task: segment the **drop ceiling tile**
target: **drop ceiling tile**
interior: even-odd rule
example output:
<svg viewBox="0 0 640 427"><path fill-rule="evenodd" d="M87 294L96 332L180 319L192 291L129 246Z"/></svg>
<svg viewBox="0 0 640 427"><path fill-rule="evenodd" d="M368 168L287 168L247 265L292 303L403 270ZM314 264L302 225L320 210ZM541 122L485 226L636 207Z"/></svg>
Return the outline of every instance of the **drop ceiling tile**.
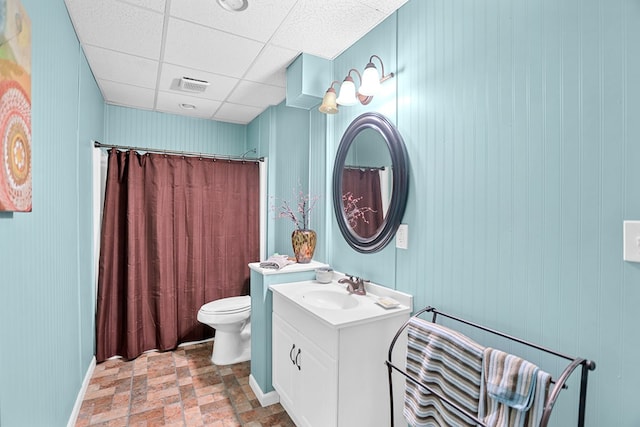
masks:
<svg viewBox="0 0 640 427"><path fill-rule="evenodd" d="M200 118L211 118L216 111L220 107L221 102L191 96L160 91L157 98L156 109L165 112L179 115L183 115ZM189 110L185 110L179 106L184 103L194 105L197 109Z"/></svg>
<svg viewBox="0 0 640 427"><path fill-rule="evenodd" d="M142 87L155 89L158 70L158 62L144 58L105 49L93 46L85 46L84 51L94 75L96 79L108 80Z"/></svg>
<svg viewBox="0 0 640 427"><path fill-rule="evenodd" d="M282 102L285 98L286 93L284 88L275 86L265 85L258 83L242 80L237 86L227 100L232 103L252 106L261 108L265 108L271 105L276 105Z"/></svg>
<svg viewBox="0 0 640 427"><path fill-rule="evenodd" d="M233 77L242 77L264 45L258 42L174 18L171 18L168 27L164 60L169 63L179 64L185 67L202 70L216 70L217 74Z"/></svg>
<svg viewBox="0 0 640 427"><path fill-rule="evenodd" d="M164 13L166 1L164 0L122 0L128 3L141 7Z"/></svg>
<svg viewBox="0 0 640 427"><path fill-rule="evenodd" d="M106 102L110 104L113 104L125 106L133 108L140 108L150 110L154 108L155 91L151 89L143 88L120 83L103 80L98 80L98 83L101 89Z"/></svg>
<svg viewBox="0 0 640 427"><path fill-rule="evenodd" d="M409 0L361 0L360 2L364 5L382 12L386 15L390 14L405 4Z"/></svg>
<svg viewBox="0 0 640 427"><path fill-rule="evenodd" d="M68 0L67 5L72 13L74 26L81 42L85 45L93 45L134 55L156 60L160 57L164 19L163 14L129 4L114 0Z"/></svg>
<svg viewBox="0 0 640 427"><path fill-rule="evenodd" d="M284 87L286 86L286 69L300 53L299 51L283 48L271 45L267 45L261 52L254 63L251 66L244 78L252 81Z"/></svg>
<svg viewBox="0 0 640 427"><path fill-rule="evenodd" d="M221 101L225 99L236 85L239 79L224 76L205 72L171 64L163 64L161 73L159 90L164 91L179 91L178 86L178 82L181 77L188 77L206 81L210 83L205 92L188 94L183 92L175 92L178 94L183 94L195 97Z"/></svg>
<svg viewBox="0 0 640 427"><path fill-rule="evenodd" d="M213 117L216 120L244 124L248 124L260 114L264 110L260 108L250 106L246 106L229 103L224 103L219 109Z"/></svg>
<svg viewBox="0 0 640 427"><path fill-rule="evenodd" d="M273 44L291 49L300 51L328 59L333 59L344 50L355 42L384 19L385 15L381 12L371 8L365 7L357 0L326 1L306 0L300 0L271 40Z"/></svg>
<svg viewBox="0 0 640 427"><path fill-rule="evenodd" d="M286 67L302 52L330 59L340 54L407 0L250 0L249 7L244 13L233 13L220 8L215 0L64 0L73 24L106 103L150 110L156 109L174 114L203 117L212 113L215 120L247 124L270 105L278 104L283 100L286 83ZM174 91L176 79L184 75L212 82L205 92L197 94ZM204 104L193 113L178 107L179 99L193 99Z"/></svg>
<svg viewBox="0 0 640 427"><path fill-rule="evenodd" d="M171 15L189 21L230 33L263 42L268 41L287 15L297 0L272 0L250 1L248 8L240 13L225 10L214 0L192 0L188 1L180 0L171 2Z"/></svg>

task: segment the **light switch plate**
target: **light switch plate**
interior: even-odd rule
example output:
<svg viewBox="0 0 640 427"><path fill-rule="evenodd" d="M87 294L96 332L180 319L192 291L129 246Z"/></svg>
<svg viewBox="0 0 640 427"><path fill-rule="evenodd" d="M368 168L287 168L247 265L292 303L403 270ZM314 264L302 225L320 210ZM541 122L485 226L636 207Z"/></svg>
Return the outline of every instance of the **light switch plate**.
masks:
<svg viewBox="0 0 640 427"><path fill-rule="evenodd" d="M626 261L635 262L640 262L640 221L624 221L623 229L624 237L623 259Z"/></svg>
<svg viewBox="0 0 640 427"><path fill-rule="evenodd" d="M403 249L408 249L408 225L406 224L400 224L396 233L396 248Z"/></svg>

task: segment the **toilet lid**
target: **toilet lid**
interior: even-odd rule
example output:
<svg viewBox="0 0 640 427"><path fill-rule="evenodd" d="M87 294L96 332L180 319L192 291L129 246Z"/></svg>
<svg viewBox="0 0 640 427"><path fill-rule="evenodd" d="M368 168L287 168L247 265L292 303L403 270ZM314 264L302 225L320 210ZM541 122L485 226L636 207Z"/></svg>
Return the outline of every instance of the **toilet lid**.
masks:
<svg viewBox="0 0 640 427"><path fill-rule="evenodd" d="M231 314L250 310L251 306L251 300L250 296L238 296L234 297L229 297L213 301L206 304L201 307L200 311L211 314Z"/></svg>

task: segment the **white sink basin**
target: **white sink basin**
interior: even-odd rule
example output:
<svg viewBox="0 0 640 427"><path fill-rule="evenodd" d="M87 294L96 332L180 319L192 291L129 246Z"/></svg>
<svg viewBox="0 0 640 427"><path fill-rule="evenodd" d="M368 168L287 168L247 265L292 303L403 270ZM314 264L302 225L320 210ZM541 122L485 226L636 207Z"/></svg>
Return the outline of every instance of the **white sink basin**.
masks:
<svg viewBox="0 0 640 427"><path fill-rule="evenodd" d="M281 298L290 302L332 326L337 328L384 317L388 317L410 313L412 305L412 296L368 282L366 295L349 294L345 285L335 280L328 284L324 284L311 280L305 281L270 285L269 289L274 293L274 306L276 300ZM393 298L401 303L392 309L385 309L376 303L379 297Z"/></svg>
<svg viewBox="0 0 640 427"><path fill-rule="evenodd" d="M351 309L357 307L359 303L355 296L349 294L342 290L340 292L332 290L314 290L302 295L303 300L310 305L325 309L340 309L338 310Z"/></svg>

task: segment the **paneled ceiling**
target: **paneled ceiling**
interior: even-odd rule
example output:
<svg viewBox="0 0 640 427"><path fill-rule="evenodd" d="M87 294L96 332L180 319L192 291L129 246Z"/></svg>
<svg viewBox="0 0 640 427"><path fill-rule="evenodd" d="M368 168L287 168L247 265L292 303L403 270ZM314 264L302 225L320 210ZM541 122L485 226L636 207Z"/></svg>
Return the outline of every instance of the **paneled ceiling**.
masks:
<svg viewBox="0 0 640 427"><path fill-rule="evenodd" d="M285 68L302 52L332 60L404 4L408 0L250 0L246 11L232 12L221 7L216 0L65 0L73 25L105 101L109 104L240 124L247 124L271 105L277 105L285 99ZM210 83L203 92L186 92L179 84L182 76Z"/></svg>

